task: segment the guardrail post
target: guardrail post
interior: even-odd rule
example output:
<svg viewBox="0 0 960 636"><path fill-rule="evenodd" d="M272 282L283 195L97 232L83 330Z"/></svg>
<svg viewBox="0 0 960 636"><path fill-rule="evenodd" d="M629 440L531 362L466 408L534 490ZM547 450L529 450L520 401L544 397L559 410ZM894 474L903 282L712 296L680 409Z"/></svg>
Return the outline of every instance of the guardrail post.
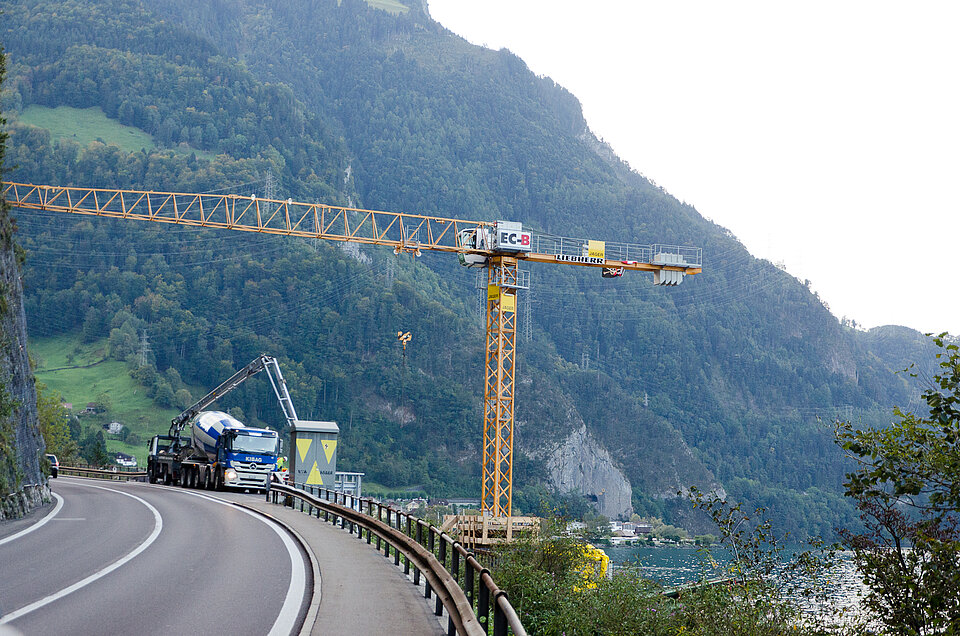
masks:
<svg viewBox="0 0 960 636"><path fill-rule="evenodd" d="M474 575L475 571L468 558L465 564L465 588L466 595L471 607L475 607L476 593L475 595Z"/></svg>
<svg viewBox="0 0 960 636"><path fill-rule="evenodd" d="M460 554L456 544L452 544L451 565L450 569L455 581L459 585L460 583Z"/></svg>
<svg viewBox="0 0 960 636"><path fill-rule="evenodd" d="M507 621L505 613L502 610L499 603L499 599L501 596L506 597L506 592L500 591L494 601L494 628L493 632L494 636L507 636Z"/></svg>
<svg viewBox="0 0 960 636"><path fill-rule="evenodd" d="M410 561L409 557L405 556L404 559L405 564L404 569L404 574L409 576L410 570ZM409 537L411 534L411 519L409 515L406 518L406 535Z"/></svg>
<svg viewBox="0 0 960 636"><path fill-rule="evenodd" d="M483 579L483 573L489 574L489 570L483 568L480 573L478 585L479 589L479 596L477 610L477 615L478 619L485 630L488 628L489 619L490 591Z"/></svg>

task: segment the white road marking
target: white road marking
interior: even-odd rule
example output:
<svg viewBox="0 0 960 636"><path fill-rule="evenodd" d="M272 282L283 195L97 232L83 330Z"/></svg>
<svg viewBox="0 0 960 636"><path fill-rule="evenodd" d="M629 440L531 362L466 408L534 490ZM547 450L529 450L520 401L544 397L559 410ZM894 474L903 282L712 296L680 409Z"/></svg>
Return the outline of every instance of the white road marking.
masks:
<svg viewBox="0 0 960 636"><path fill-rule="evenodd" d="M38 522L23 530L10 536L0 539L0 545L12 541L41 527L54 518L62 508L64 503L64 499L56 493L52 493L53 496L57 501L54 509Z"/></svg>
<svg viewBox="0 0 960 636"><path fill-rule="evenodd" d="M154 529L147 539L128 554L106 567L80 581L42 599L7 614L0 618L0 625L6 624L70 594L96 581L114 571L134 558L141 553L155 541L162 529L162 518L158 510L145 500L129 493L100 486L75 482L78 485L107 491L123 495L134 499L145 505L154 515Z"/></svg>
<svg viewBox="0 0 960 636"><path fill-rule="evenodd" d="M298 546L283 529L274 522L243 507L235 506L233 502L215 497L194 492L182 491L186 494L213 501L244 513L268 525L279 536L287 550L291 563L291 581L279 614L268 636L278 636L292 634L295 629L300 607L306 588L306 576L305 569Z"/></svg>

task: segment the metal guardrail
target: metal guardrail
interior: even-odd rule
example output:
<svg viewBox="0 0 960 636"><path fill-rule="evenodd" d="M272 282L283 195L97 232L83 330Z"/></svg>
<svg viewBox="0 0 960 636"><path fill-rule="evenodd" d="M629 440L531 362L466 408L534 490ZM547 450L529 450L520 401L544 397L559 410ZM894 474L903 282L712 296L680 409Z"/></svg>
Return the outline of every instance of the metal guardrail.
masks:
<svg viewBox="0 0 960 636"><path fill-rule="evenodd" d="M419 586L421 575L425 578L425 598L436 596L435 615L441 616L445 608L448 615L447 633L474 636L489 634L491 609L493 613L493 636L526 636L526 632L506 593L497 586L488 570L463 545L431 524L401 511L372 500L320 488L307 491L286 485L270 484L266 494L267 500L294 508L298 499L301 511L341 526L370 544L375 541L377 550L382 550L386 558L393 556L395 565L399 567L403 561L404 574L409 575L413 569L413 582Z"/></svg>
<svg viewBox="0 0 960 636"><path fill-rule="evenodd" d="M120 481L146 481L148 474L144 471L108 470L85 467L67 466L60 466L58 470L58 474Z"/></svg>

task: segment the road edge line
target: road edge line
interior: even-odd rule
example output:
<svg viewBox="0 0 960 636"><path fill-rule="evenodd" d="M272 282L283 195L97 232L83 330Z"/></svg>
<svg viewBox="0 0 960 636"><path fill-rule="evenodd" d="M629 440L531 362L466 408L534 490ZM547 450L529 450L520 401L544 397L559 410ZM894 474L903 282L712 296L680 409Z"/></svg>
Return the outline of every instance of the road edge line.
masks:
<svg viewBox="0 0 960 636"><path fill-rule="evenodd" d="M152 513L154 517L154 529L148 537L133 550L109 565L67 587L36 601L4 615L0 619L0 627L13 621L72 593L103 577L129 562L148 548L158 538L163 526L162 517L157 509L145 500L132 494L117 490L91 484L80 484L84 486L116 493L136 500L145 505Z"/></svg>
<svg viewBox="0 0 960 636"><path fill-rule="evenodd" d="M64 502L64 498L58 494L51 491L52 496L58 501L53 510L46 515L40 520L28 527L10 536L0 539L0 545L10 542L39 528L44 525L57 515L63 506Z"/></svg>
<svg viewBox="0 0 960 636"><path fill-rule="evenodd" d="M309 635L316 623L319 613L319 608L322 598L322 581L318 561L312 549L304 538L298 532L285 522L272 515L241 502L233 502L236 506L241 507L268 518L291 534L301 546L310 561L314 584L310 602L299 635L304 636Z"/></svg>
<svg viewBox="0 0 960 636"><path fill-rule="evenodd" d="M287 548L291 560L292 572L291 585L281 608L281 612L269 633L270 636L277 634L277 626L287 609L291 593L296 585L297 567L291 546L299 544L302 551L307 554L312 563L312 553L305 548L300 537L288 529L286 525L278 522L268 515L247 507L241 503L202 492L187 489L179 491L184 494L204 499L237 509L241 512L256 517L262 517L262 521L275 532ZM298 607L296 616L289 633L293 633L293 629L299 617L301 603ZM300 574L303 579L301 587L306 590L306 574L304 568Z"/></svg>

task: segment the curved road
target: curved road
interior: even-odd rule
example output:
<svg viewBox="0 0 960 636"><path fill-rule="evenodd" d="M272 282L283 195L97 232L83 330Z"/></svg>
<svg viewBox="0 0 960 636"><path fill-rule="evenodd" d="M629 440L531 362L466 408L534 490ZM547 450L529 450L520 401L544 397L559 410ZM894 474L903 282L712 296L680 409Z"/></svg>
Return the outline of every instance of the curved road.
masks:
<svg viewBox="0 0 960 636"><path fill-rule="evenodd" d="M310 570L295 542L274 523L207 493L128 482L103 482L62 477L51 481L58 505L45 507L26 522L0 525L0 634L5 627L25 633L215 633L286 634L298 628L309 602Z"/></svg>

